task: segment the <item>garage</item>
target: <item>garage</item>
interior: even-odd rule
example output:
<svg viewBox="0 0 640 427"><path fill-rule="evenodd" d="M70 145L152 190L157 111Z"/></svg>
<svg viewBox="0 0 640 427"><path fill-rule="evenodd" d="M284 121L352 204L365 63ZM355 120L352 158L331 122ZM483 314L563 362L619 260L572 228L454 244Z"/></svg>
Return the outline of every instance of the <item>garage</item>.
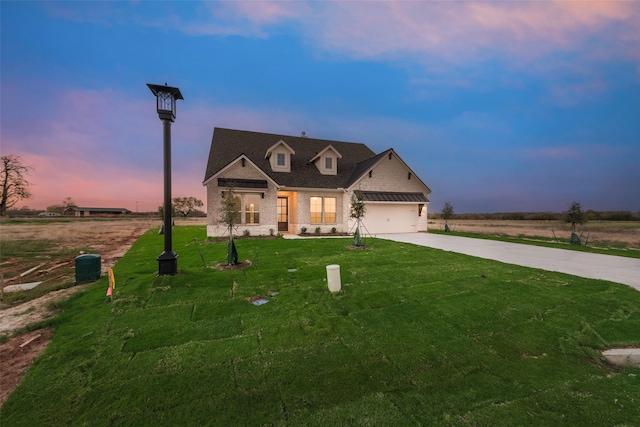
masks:
<svg viewBox="0 0 640 427"><path fill-rule="evenodd" d="M380 203L366 203L366 213L363 219L363 223L369 234L394 233L405 233L417 231L418 207L416 204Z"/></svg>
<svg viewBox="0 0 640 427"><path fill-rule="evenodd" d="M365 203L366 211L363 221L367 234L398 233L409 233L418 231L418 209L429 201L423 193L385 192L359 191L359 193Z"/></svg>

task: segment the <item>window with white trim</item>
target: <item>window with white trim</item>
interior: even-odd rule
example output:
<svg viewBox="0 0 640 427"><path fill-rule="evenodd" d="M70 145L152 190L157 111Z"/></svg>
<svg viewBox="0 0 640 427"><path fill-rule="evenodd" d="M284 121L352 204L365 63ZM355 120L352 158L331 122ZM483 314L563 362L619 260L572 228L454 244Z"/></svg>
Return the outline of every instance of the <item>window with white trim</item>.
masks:
<svg viewBox="0 0 640 427"><path fill-rule="evenodd" d="M260 224L260 202L262 197L261 193L241 193L235 192L234 195L233 207L234 223L241 224ZM223 192L223 198L225 193Z"/></svg>
<svg viewBox="0 0 640 427"><path fill-rule="evenodd" d="M326 157L325 158L325 169L328 170L333 170L333 157L328 156Z"/></svg>
<svg viewBox="0 0 640 427"><path fill-rule="evenodd" d="M315 197L310 197L310 223L314 224L329 223L336 223L336 197Z"/></svg>
<svg viewBox="0 0 640 427"><path fill-rule="evenodd" d="M259 224L260 210L260 206L261 194L250 194L248 193L243 195L245 224Z"/></svg>

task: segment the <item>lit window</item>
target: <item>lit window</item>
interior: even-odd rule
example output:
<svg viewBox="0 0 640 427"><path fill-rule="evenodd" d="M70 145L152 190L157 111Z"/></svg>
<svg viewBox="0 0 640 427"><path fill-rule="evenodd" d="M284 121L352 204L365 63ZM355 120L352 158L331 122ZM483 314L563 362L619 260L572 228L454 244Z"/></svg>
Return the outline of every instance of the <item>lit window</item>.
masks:
<svg viewBox="0 0 640 427"><path fill-rule="evenodd" d="M310 197L310 223L322 223L322 197Z"/></svg>
<svg viewBox="0 0 640 427"><path fill-rule="evenodd" d="M336 198L330 197L322 198L324 197L310 197L310 221L312 224L329 223L336 223Z"/></svg>
<svg viewBox="0 0 640 427"><path fill-rule="evenodd" d="M325 169L330 170L334 169L333 168L333 158L331 157L326 157L325 160Z"/></svg>
<svg viewBox="0 0 640 427"><path fill-rule="evenodd" d="M336 223L336 198L324 198L324 223Z"/></svg>
<svg viewBox="0 0 640 427"><path fill-rule="evenodd" d="M283 153L277 153L277 166L285 166L285 154Z"/></svg>
<svg viewBox="0 0 640 427"><path fill-rule="evenodd" d="M260 208L261 194L257 193L234 193L233 198L225 205L229 207L229 211L223 212L222 219L225 222L231 221L235 224L260 224ZM223 197L228 198L231 194L227 192L223 192Z"/></svg>
<svg viewBox="0 0 640 427"><path fill-rule="evenodd" d="M245 224L259 224L259 218L260 204L261 196L257 194L244 194L243 197L244 202Z"/></svg>

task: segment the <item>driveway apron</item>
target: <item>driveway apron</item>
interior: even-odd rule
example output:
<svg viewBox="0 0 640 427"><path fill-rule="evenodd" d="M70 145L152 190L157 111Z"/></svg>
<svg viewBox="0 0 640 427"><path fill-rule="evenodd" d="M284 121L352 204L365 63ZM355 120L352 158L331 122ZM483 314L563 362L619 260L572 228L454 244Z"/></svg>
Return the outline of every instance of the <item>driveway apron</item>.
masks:
<svg viewBox="0 0 640 427"><path fill-rule="evenodd" d="M434 248L517 265L565 273L581 277L604 280L624 284L640 290L640 259L589 253L584 252L480 239L438 234L422 233L406 233L402 234L377 234L379 238Z"/></svg>

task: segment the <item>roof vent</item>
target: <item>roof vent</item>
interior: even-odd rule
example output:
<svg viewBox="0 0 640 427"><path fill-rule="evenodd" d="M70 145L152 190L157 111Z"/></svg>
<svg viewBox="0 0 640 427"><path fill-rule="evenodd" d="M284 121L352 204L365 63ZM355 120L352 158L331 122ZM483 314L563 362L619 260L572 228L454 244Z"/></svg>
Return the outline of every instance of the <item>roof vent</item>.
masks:
<svg viewBox="0 0 640 427"><path fill-rule="evenodd" d="M304 131L301 132L301 137L303 138L307 138L306 132Z"/></svg>

